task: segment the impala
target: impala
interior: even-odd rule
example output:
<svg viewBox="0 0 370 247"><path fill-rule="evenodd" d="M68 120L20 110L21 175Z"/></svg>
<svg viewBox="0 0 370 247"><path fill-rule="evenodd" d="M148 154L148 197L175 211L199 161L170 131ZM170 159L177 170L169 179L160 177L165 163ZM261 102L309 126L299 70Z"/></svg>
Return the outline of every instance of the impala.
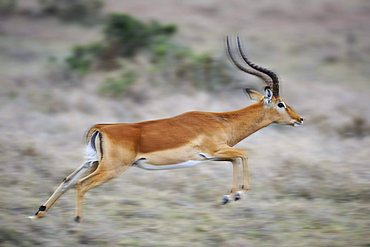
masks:
<svg viewBox="0 0 370 247"><path fill-rule="evenodd" d="M273 123L295 126L303 124L303 119L279 96L279 80L275 73L267 69L254 64L247 58L238 36L236 40L238 52L245 65L241 65L231 51L229 38L227 36L226 41L227 50L231 60L240 70L258 77L267 84L263 94L250 89L244 90L255 103L242 109L226 112L202 112L198 111L188 112L171 118L133 123L98 124L91 127L86 136L86 162L63 180L63 181L47 201L41 205L33 218L41 218L67 190L74 186L76 190L76 214L75 221L80 223L82 212L83 197L87 191L119 175L130 167L136 167L148 170L161 170L191 167L205 161L230 161L233 169L233 179L230 192L223 197L223 203L241 199L242 193L248 191L250 186L246 151L233 147L238 143L253 133ZM239 179L239 174L242 170L242 179Z"/></svg>

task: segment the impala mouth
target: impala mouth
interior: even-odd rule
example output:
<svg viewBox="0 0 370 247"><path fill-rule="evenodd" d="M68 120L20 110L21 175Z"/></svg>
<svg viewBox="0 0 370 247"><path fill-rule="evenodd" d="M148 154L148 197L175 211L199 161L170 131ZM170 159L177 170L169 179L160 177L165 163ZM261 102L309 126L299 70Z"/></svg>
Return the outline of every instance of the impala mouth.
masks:
<svg viewBox="0 0 370 247"><path fill-rule="evenodd" d="M292 123L292 126L296 127L302 125L303 124L303 120L299 121L294 121L296 122Z"/></svg>

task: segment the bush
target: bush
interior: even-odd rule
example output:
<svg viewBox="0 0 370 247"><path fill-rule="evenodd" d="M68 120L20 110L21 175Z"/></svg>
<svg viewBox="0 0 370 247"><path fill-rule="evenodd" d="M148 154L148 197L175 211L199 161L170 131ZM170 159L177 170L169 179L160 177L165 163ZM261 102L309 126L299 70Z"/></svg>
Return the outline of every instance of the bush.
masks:
<svg viewBox="0 0 370 247"><path fill-rule="evenodd" d="M370 125L364 117L358 116L359 117L354 117L351 122L337 129L338 134L342 137L345 138L352 138L350 137L358 138L362 138L367 136L370 135Z"/></svg>
<svg viewBox="0 0 370 247"><path fill-rule="evenodd" d="M104 38L102 42L98 42L82 46L80 45L73 48L72 53L66 60L69 68L73 70L76 70L82 74L86 74L93 64L99 65L97 67L104 69L116 69L118 66L117 59L121 57L132 57L138 52L147 48L153 43L163 41L167 39L176 32L176 27L173 25L162 25L157 22L152 22L148 24L142 22L131 16L123 14L111 14L106 22L104 30Z"/></svg>
<svg viewBox="0 0 370 247"><path fill-rule="evenodd" d="M150 69L154 76L161 81L168 82L176 86L176 81L189 82L194 86L200 89L216 90L222 85L226 84L231 81L231 74L228 73L227 67L222 61L207 53L196 53L187 47L171 39L177 30L176 26L169 24L164 25L154 21L146 23L126 14L111 14L106 21L103 32L104 38L99 42L82 46L77 46L73 48L72 53L66 60L69 68L77 71L81 74L85 74L93 67L103 69L118 69L119 65L119 59L130 59L140 52L148 57ZM116 96L120 95L136 80L136 76L126 71L118 78L108 78L103 84L99 90L100 93L111 96ZM144 70L148 71L148 67L144 65ZM142 66L139 70L143 71Z"/></svg>
<svg viewBox="0 0 370 247"><path fill-rule="evenodd" d="M141 49L148 47L153 42L160 37L168 37L172 35L176 32L176 27L173 25L162 25L157 22L153 22L146 24L128 15L122 14L112 14L109 18L106 26L104 30L105 38L109 45L115 45L119 46L119 54L125 57L125 56L129 57L135 55L135 53Z"/></svg>
<svg viewBox="0 0 370 247"><path fill-rule="evenodd" d="M39 4L41 7L41 12L46 15L55 16L63 21L70 22L79 22L83 23L90 24L94 22L99 19L101 10L103 6L103 2L100 0L57 0L59 1L51 0L38 0Z"/></svg>
<svg viewBox="0 0 370 247"><path fill-rule="evenodd" d="M78 71L79 73L83 75L87 73L96 60L96 58L100 56L103 50L103 48L101 44L97 43L93 43L88 45L82 46L80 45L76 46L72 49L72 53L71 56L67 57L66 60L67 66L72 70Z"/></svg>
<svg viewBox="0 0 370 247"><path fill-rule="evenodd" d="M130 85L131 85L135 82L137 77L135 73L132 71L124 71L121 75L115 78L113 77L107 78L100 87L99 90L100 93L107 96L117 97L123 95Z"/></svg>
<svg viewBox="0 0 370 247"><path fill-rule="evenodd" d="M131 16L124 14L113 14L108 17L107 23L104 29L105 40L109 47L116 47L117 55L124 57L130 57L134 55L139 51L146 48L151 44L157 40L161 40L166 39L173 35L176 31L176 26L172 25L162 25L157 22L153 22L146 24Z"/></svg>
<svg viewBox="0 0 370 247"><path fill-rule="evenodd" d="M232 76L228 72L226 64L219 59L214 57L208 53L194 53L192 50L177 43L172 42L171 40L154 43L151 47L151 59L157 70L163 72L165 79L181 81L189 81L196 87L201 89L214 90L218 89L222 85L224 85L230 82Z"/></svg>

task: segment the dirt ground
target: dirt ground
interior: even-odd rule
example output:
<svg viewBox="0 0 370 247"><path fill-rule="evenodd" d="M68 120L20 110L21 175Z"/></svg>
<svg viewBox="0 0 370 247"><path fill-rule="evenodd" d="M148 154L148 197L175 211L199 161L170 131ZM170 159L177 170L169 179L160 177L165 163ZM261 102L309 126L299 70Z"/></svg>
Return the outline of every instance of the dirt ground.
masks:
<svg viewBox="0 0 370 247"><path fill-rule="evenodd" d="M238 79L229 87L217 92L164 90L150 83L150 74L146 75L147 81L143 83L140 102L131 97L116 99L103 97L97 93L97 87L106 74L98 72L71 81L50 63L50 59L65 57L73 45L94 41L100 37L101 27L67 24L52 18L21 14L0 18L0 246L208 246L240 247L259 246L370 246L370 5L368 0L259 1L241 0L196 0L118 1L108 0L103 11L128 13L146 20L155 20L178 25L179 32L175 38L197 51L205 51L220 55L224 54L224 36L239 34L247 44L250 57L256 62L277 71L281 79L281 93L285 100L305 118L305 124L297 128L272 125L252 135L237 146L248 150L251 176L251 190L241 201L222 206L220 197L228 191L231 181L231 166L227 163L210 163L189 169L151 172L132 168L116 179L87 193L84 208L84 220L80 225L74 222L74 194L72 190L59 200L44 219L35 222L28 219L53 191L63 178L83 162L84 154L83 134L91 124L102 122L131 122L172 116L189 110L222 111L238 109L251 103L239 88L252 85L263 89L262 83L235 70ZM20 8L29 9L36 8L36 1L20 1Z"/></svg>

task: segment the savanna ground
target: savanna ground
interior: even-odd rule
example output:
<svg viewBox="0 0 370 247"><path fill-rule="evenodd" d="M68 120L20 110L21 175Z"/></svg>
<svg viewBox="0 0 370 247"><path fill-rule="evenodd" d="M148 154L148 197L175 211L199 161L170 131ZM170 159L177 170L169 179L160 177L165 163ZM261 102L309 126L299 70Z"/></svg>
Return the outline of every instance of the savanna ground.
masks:
<svg viewBox="0 0 370 247"><path fill-rule="evenodd" d="M231 166L226 163L210 163L190 169L152 172L132 168L118 178L87 193L83 222L77 226L73 221L75 194L71 191L61 198L44 219L37 221L27 219L52 192L63 178L83 162L84 150L82 136L87 128L97 122L131 122L170 116L191 110L220 111L240 108L250 103L240 89L251 85L260 89L264 86L254 78L235 71L237 79L230 85L212 92L184 86L184 90L151 83L151 73L145 70L130 94L113 99L97 93L98 86L108 72L95 72L83 77L70 78L52 64L50 57L62 58L68 55L72 46L96 40L101 35L101 25L88 26L65 23L56 19L32 14L32 10L37 7L36 1L19 1L19 8L29 10L1 17L0 28L0 222L0 246L7 246L241 246L370 246L370 43L370 2L363 0L288 1L202 0L112 1L105 1L104 12L125 12L145 20L155 19L164 23L175 23L180 30L175 38L197 51L205 51L223 57L225 34L240 34L246 42L250 56L254 62L274 69L280 74L282 95L305 119L305 124L299 128L271 126L256 133L237 146L248 150L251 176L251 190L241 201L222 206L219 201L231 184ZM133 59L131 66L141 66L140 59Z"/></svg>

